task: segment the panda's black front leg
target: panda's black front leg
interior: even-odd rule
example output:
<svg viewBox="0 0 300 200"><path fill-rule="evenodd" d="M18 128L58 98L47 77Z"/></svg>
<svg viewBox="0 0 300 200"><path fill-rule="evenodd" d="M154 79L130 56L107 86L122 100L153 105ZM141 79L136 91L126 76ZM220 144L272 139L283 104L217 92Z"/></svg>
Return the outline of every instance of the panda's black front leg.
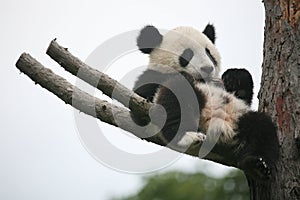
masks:
<svg viewBox="0 0 300 200"><path fill-rule="evenodd" d="M143 74L139 76L133 88L133 91L137 94L146 99L150 102L153 102L153 99L156 92L160 85L168 76L162 73L152 70L147 69ZM131 112L131 117L136 124L140 126L146 126L150 121L150 120L149 116L137 116L132 113Z"/></svg>
<svg viewBox="0 0 300 200"><path fill-rule="evenodd" d="M203 141L205 136L201 134L197 133L200 114L201 110L204 105L204 97L202 93L198 91L195 87L195 80L190 75L183 73L175 75L170 79L162 84L156 94L154 98L154 103L161 105L165 109L166 115L166 121L161 130L165 138L170 145L180 147L184 152L191 145L198 141ZM161 117L158 112L156 116L155 113L152 117L153 122L156 124L161 121Z"/></svg>

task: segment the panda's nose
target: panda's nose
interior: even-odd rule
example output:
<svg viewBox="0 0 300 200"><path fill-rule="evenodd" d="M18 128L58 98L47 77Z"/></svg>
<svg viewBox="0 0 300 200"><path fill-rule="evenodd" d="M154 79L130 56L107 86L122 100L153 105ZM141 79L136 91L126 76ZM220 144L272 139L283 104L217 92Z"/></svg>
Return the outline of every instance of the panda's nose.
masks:
<svg viewBox="0 0 300 200"><path fill-rule="evenodd" d="M201 70L206 73L209 74L213 71L213 67L211 66L204 66L206 67L202 67Z"/></svg>

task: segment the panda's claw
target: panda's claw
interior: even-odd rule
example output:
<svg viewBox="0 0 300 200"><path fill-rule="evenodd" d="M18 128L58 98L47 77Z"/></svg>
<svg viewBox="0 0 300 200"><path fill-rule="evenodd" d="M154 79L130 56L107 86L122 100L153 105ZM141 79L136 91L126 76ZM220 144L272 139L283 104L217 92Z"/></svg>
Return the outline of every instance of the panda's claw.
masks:
<svg viewBox="0 0 300 200"><path fill-rule="evenodd" d="M268 163L269 162L265 161L262 157L251 156L247 156L243 161L239 163L239 167L244 170L247 174L251 175L253 178L263 180L269 180L271 177L271 168Z"/></svg>
<svg viewBox="0 0 300 200"><path fill-rule="evenodd" d="M264 177L269 178L270 178L271 174L271 170L270 168L264 159L260 157L256 163L256 166L259 171Z"/></svg>

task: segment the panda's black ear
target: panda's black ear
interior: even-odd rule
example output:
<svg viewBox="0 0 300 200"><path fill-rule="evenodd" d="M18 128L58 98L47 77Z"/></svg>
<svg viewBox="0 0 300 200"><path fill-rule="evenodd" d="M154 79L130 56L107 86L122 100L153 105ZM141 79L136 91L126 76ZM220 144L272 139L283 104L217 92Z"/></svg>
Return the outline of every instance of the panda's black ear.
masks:
<svg viewBox="0 0 300 200"><path fill-rule="evenodd" d="M157 28L153 26L149 25L147 26L146 26L141 30L139 35L137 39L137 45L140 51L146 54L150 54L154 48L155 48L161 44L163 37L159 32Z"/></svg>
<svg viewBox="0 0 300 200"><path fill-rule="evenodd" d="M215 27L211 24L207 24L207 25L204 30L203 33L204 34L213 42L211 43L215 43L216 38L215 31Z"/></svg>

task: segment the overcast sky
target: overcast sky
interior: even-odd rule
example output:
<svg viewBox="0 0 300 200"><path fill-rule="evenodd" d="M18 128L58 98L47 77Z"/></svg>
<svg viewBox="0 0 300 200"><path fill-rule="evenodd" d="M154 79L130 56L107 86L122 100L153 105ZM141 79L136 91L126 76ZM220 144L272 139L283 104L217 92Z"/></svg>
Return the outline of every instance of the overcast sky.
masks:
<svg viewBox="0 0 300 200"><path fill-rule="evenodd" d="M95 159L93 153L84 145L76 123L74 119L74 110L52 94L34 83L27 77L19 72L14 66L20 54L25 51L29 53L43 64L75 84L75 79L62 69L44 53L51 39L57 38L59 43L69 48L72 53L85 61L99 46L105 42L128 31L137 30L148 24L152 24L162 29L169 29L179 26L193 26L201 31L209 21L215 25L217 32L217 38L216 45L222 57L223 71L230 67L246 67L253 75L255 83L254 109L257 109L257 93L259 86L261 71L264 18L263 4L259 1L239 0L222 1L218 0L190 0L180 1L162 0L143 1L139 0L123 1L96 1L54 0L50 1L36 0L21 1L10 0L1 2L0 15L1 34L0 41L1 93L0 168L0 199L11 200L25 199L36 200L61 200L65 199L80 200L93 200L106 199L114 195L125 195L136 191L142 182L140 178L144 176L162 172L158 170L149 174L142 173L136 174L121 172L122 170ZM121 133L118 129L99 124L110 142L119 149L131 153L138 152L142 155L162 150ZM106 72L116 79L122 78L127 69L138 67L147 63L147 56L136 51L127 53L112 61ZM226 172L227 168L207 162L203 162L188 156L178 156L176 161L161 166L163 170L180 169L190 171L197 171L202 169L204 165L209 165L210 170L206 171L212 175L219 175ZM92 120L80 113L87 120ZM111 154L118 160L118 156ZM130 43L135 43L134 38Z"/></svg>

